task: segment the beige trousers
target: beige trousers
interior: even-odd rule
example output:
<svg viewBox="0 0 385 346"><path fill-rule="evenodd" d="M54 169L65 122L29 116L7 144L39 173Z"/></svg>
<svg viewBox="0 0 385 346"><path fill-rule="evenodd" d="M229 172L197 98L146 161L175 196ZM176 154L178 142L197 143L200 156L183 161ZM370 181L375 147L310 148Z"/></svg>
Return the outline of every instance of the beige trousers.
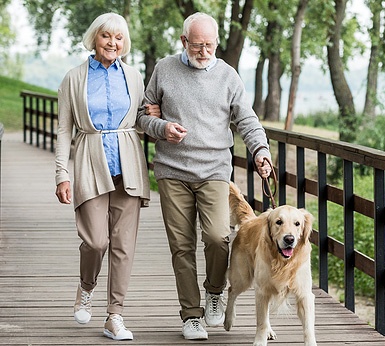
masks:
<svg viewBox="0 0 385 346"><path fill-rule="evenodd" d="M121 176L116 176L114 180L116 190L99 196L84 203L76 209L76 222L79 236L83 241L79 248L80 252L80 278L81 286L87 290L93 289L97 284L97 280L101 269L104 256L108 248L107 306L107 312L122 314L124 301L128 286L132 268L139 222L140 206L140 198L129 196L124 190Z"/></svg>
<svg viewBox="0 0 385 346"><path fill-rule="evenodd" d="M221 181L207 181L200 183L189 183L176 180L164 179L158 181L159 192L161 199L161 206L170 248L179 301L181 307L180 314L182 320L192 317L203 317L204 309L200 307L201 298L197 275L196 253L197 247L197 215L199 220L206 264L206 276L203 285L206 290L211 293L221 293L226 285L226 271L228 266L230 229L229 224L229 204L228 200L229 186L227 182Z"/></svg>

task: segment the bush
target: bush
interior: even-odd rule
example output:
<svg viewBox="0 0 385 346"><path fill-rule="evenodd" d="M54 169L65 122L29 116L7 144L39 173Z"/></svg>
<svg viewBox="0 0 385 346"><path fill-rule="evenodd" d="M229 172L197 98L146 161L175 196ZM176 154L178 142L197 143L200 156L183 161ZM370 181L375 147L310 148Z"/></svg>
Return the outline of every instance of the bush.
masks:
<svg viewBox="0 0 385 346"><path fill-rule="evenodd" d="M320 111L310 115L300 115L296 117L294 123L297 125L301 125L318 128L322 128L330 130L338 131L339 127L339 119L338 114L334 113L330 111Z"/></svg>
<svg viewBox="0 0 385 346"><path fill-rule="evenodd" d="M373 219L364 216L356 213L354 219L355 238L354 242L356 250L372 258L374 255L374 223ZM343 207L330 202L328 204L328 235L344 243L344 230ZM329 282L339 288L344 288L344 262L336 257L329 254L328 262L329 278ZM374 297L374 279L356 269L355 272L355 290L356 294L372 298ZM359 172L355 172L354 182L358 182L354 186L354 193L368 199L373 197L373 176L361 176ZM312 255L312 260L313 276L318 278L318 256L317 249L315 246ZM317 228L317 201L309 203L307 208L316 218L313 228Z"/></svg>
<svg viewBox="0 0 385 346"><path fill-rule="evenodd" d="M383 116L378 116L374 119L369 119L365 121L365 125L358 131L356 143L358 144L381 150L385 150L385 135L384 137L385 129L385 116L381 115Z"/></svg>

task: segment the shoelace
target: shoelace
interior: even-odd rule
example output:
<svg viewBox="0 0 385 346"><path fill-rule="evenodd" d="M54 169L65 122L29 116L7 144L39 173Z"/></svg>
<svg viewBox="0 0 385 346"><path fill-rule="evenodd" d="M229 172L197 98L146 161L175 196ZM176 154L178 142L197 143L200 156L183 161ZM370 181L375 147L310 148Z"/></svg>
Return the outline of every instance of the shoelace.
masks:
<svg viewBox="0 0 385 346"><path fill-rule="evenodd" d="M221 312L219 308L219 305L222 304L222 297L218 295L211 295L209 299L210 299L209 310L210 308L210 313L215 315L220 314L221 314Z"/></svg>
<svg viewBox="0 0 385 346"><path fill-rule="evenodd" d="M121 329L126 329L125 325L124 324L122 316L117 314L114 314L110 316L112 323L114 324L118 331Z"/></svg>
<svg viewBox="0 0 385 346"><path fill-rule="evenodd" d="M81 307L85 308L86 309L90 309L91 307L91 301L93 294L93 292L87 292L86 290L82 290L81 295Z"/></svg>
<svg viewBox="0 0 385 346"><path fill-rule="evenodd" d="M200 324L199 320L195 319L191 319L189 324L191 329L191 330L196 331L200 331Z"/></svg>

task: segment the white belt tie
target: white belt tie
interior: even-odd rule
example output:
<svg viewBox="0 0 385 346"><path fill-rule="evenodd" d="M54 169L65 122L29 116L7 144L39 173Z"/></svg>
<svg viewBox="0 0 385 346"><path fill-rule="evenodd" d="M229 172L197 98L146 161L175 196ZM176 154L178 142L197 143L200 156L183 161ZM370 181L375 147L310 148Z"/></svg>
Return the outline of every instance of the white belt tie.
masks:
<svg viewBox="0 0 385 346"><path fill-rule="evenodd" d="M120 128L120 129L102 130L97 130L96 134L97 133L104 134L112 133L127 132L135 131L135 128ZM81 132L87 134L91 134L95 132L87 132L83 130L78 130Z"/></svg>

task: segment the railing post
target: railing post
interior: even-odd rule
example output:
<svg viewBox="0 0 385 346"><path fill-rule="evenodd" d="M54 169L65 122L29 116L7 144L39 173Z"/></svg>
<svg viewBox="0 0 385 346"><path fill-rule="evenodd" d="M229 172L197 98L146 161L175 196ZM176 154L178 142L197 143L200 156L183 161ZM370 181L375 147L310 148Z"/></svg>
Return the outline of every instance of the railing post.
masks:
<svg viewBox="0 0 385 346"><path fill-rule="evenodd" d="M344 245L344 264L345 296L345 306L354 313L355 310L355 298L354 275L355 262L354 247L354 205L353 182L353 162L346 160L343 161L344 195Z"/></svg>
<svg viewBox="0 0 385 346"><path fill-rule="evenodd" d="M29 144L32 145L33 143L33 98L31 95L28 97L29 103L29 126L30 132L29 130L30 135L29 140Z"/></svg>
<svg viewBox="0 0 385 346"><path fill-rule="evenodd" d="M282 142L278 142L278 180L279 184L278 187L278 191L279 205L283 205L286 204L286 144Z"/></svg>
<svg viewBox="0 0 385 346"><path fill-rule="evenodd" d="M297 181L297 207L300 208L304 208L305 206L305 161L304 148L302 147L297 147L296 154L297 152L297 167L296 171Z"/></svg>
<svg viewBox="0 0 385 346"><path fill-rule="evenodd" d="M375 211L374 209L375 242L374 246L375 254L375 327L377 331L384 335L385 335L385 249L385 193L384 170L376 169L374 171L374 203Z"/></svg>
<svg viewBox="0 0 385 346"><path fill-rule="evenodd" d="M318 222L319 234L318 232L319 240L318 248L319 258L319 287L328 293L328 243L327 220L327 197L326 162L326 154L318 152Z"/></svg>
<svg viewBox="0 0 385 346"><path fill-rule="evenodd" d="M50 148L51 152L54 152L54 134L55 136L54 127L54 120L55 122L54 115L54 101L51 100L50 103Z"/></svg>
<svg viewBox="0 0 385 346"><path fill-rule="evenodd" d="M46 151L47 143L46 136L47 120L46 100L47 99L43 99L43 149L45 149Z"/></svg>
<svg viewBox="0 0 385 346"><path fill-rule="evenodd" d="M23 142L26 143L27 139L27 134L26 136L27 130L27 124L26 126L27 120L26 103L26 95L22 94L23 102Z"/></svg>

